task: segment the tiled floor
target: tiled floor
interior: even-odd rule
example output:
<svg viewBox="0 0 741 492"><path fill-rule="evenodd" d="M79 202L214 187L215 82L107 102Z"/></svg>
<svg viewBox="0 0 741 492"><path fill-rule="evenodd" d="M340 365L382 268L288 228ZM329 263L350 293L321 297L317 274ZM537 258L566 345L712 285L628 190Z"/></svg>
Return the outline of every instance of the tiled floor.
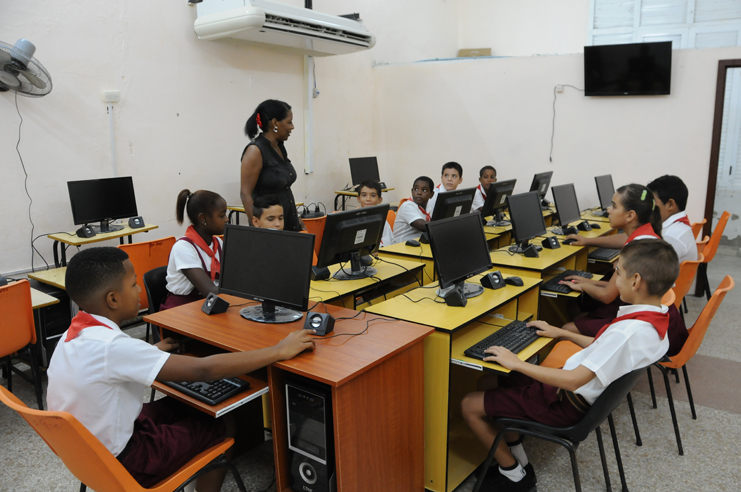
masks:
<svg viewBox="0 0 741 492"><path fill-rule="evenodd" d="M688 365L698 417L692 421L683 381L679 385L672 383L685 455L678 455L663 383L658 371L654 370L654 380L659 398L658 409L653 409L645 377L640 381L633 393L643 442L643 447L636 447L626 403L621 405L615 413L618 436L630 490L652 492L741 491L741 387L735 380L741 372L741 302L741 288L737 288L726 297L697 355ZM54 454L19 416L5 407L0 405L0 492L55 491L79 491L79 484ZM567 452L556 445L531 439L524 444L538 475L538 491L573 491L573 481ZM274 484L268 488L273 478L272 445L268 441L237 460L236 464L249 491L275 490ZM577 451L584 492L605 490L595 436L590 436ZM723 275L730 274L741 281L741 258L718 255L714 260L709 271L712 288L717 287ZM29 405L35 407L33 390L29 384L17 377L13 379L15 393ZM613 487L619 491L619 479L606 423L603 427ZM688 323L692 323L704 305L706 299L690 297ZM472 476L454 492L470 492L475 481ZM236 485L228 479L223 491L237 491Z"/></svg>

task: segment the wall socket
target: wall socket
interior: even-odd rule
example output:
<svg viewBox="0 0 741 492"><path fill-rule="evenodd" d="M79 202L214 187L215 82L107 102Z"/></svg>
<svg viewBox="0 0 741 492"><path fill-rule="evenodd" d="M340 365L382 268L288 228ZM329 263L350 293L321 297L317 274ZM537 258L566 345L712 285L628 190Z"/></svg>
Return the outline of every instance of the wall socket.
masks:
<svg viewBox="0 0 741 492"><path fill-rule="evenodd" d="M564 86L560 84L556 85L556 92L560 93L563 92L564 88Z"/></svg>
<svg viewBox="0 0 741 492"><path fill-rule="evenodd" d="M116 90L103 90L101 96L102 102L107 103L115 103L120 102L121 98L120 91Z"/></svg>

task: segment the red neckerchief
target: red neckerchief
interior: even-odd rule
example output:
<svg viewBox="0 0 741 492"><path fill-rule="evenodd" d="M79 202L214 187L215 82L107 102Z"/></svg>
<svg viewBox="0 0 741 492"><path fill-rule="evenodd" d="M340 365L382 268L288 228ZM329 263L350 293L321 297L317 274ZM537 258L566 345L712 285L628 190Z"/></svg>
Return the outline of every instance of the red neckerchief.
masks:
<svg viewBox="0 0 741 492"><path fill-rule="evenodd" d="M185 237L189 238L193 243L204 251L211 258L210 273L212 282L216 279L216 275L220 273L220 263L216 256L215 252L196 231L193 225L191 225L186 229ZM216 239L212 239L212 246L216 241Z"/></svg>
<svg viewBox="0 0 741 492"><path fill-rule="evenodd" d="M68 342L76 338L83 329L95 326L101 326L110 329L110 327L97 320L91 315L83 311L79 311L77 315L73 319L67 332L65 342Z"/></svg>
<svg viewBox="0 0 741 492"><path fill-rule="evenodd" d="M479 185L481 184L477 185L477 189L481 192L484 198L488 197L487 196L486 191L485 193L481 185Z"/></svg>
<svg viewBox="0 0 741 492"><path fill-rule="evenodd" d="M417 206L418 206L419 210L425 215L426 219L426 221L430 221L431 220L431 216L430 215L425 209L414 202L413 198L408 199Z"/></svg>
<svg viewBox="0 0 741 492"><path fill-rule="evenodd" d="M636 237L641 236L648 235L652 236L657 239L661 239L655 232L651 224L649 223L643 225L638 228L630 235L625 243L625 246L636 238Z"/></svg>
<svg viewBox="0 0 741 492"><path fill-rule="evenodd" d="M616 318L610 323L604 325L596 335L594 340L597 340L607 328L616 323L624 320L637 319L651 324L658 333L661 339L663 340L668 329L669 323L669 314L653 311L641 311L628 314Z"/></svg>
<svg viewBox="0 0 741 492"><path fill-rule="evenodd" d="M691 227L691 224L687 216L686 215L673 221L672 224L675 223L681 223Z"/></svg>

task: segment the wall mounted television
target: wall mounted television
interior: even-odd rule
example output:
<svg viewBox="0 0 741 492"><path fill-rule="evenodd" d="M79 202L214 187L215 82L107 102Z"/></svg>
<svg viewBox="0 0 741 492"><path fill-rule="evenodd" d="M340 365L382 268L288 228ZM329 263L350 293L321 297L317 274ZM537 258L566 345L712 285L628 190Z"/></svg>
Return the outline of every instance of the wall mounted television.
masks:
<svg viewBox="0 0 741 492"><path fill-rule="evenodd" d="M670 95L671 75L672 41L662 42L591 46L584 47L585 96L623 96L646 95Z"/></svg>

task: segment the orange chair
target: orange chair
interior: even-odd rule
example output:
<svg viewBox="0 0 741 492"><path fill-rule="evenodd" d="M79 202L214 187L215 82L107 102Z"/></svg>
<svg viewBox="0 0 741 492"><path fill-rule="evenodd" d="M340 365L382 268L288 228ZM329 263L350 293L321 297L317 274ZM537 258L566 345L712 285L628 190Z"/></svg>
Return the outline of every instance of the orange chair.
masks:
<svg viewBox="0 0 741 492"><path fill-rule="evenodd" d="M143 281L143 274L154 269L168 264L170 252L176 241L175 237L171 236L166 238L145 242L119 245L118 248L124 251L128 254L137 275L137 284L141 287L140 298L140 303L141 309L148 309L149 305ZM148 323L145 341L149 340L150 325Z"/></svg>
<svg viewBox="0 0 741 492"><path fill-rule="evenodd" d="M712 261L716 253L725 228L731 214L725 210L719 220L711 236L709 241L703 250L704 259L699 268L699 274L707 299L709 300L711 296L711 291L709 285L707 273L707 264Z"/></svg>
<svg viewBox="0 0 741 492"><path fill-rule="evenodd" d="M707 219L703 218L701 222L696 222L691 224L692 231L695 238L697 238L700 234L704 226L707 221Z"/></svg>
<svg viewBox="0 0 741 492"><path fill-rule="evenodd" d="M707 245L710 239L710 237L709 236L705 236L705 238L701 241L696 242L698 253L698 254L702 254L706 245Z"/></svg>
<svg viewBox="0 0 741 492"><path fill-rule="evenodd" d="M392 232L393 232L394 225L396 217L396 212L393 210L389 209L386 220L389 224L391 228Z"/></svg>
<svg viewBox="0 0 741 492"><path fill-rule="evenodd" d="M409 198L404 198L400 200L399 205L399 209L403 203L409 200Z"/></svg>
<svg viewBox="0 0 741 492"><path fill-rule="evenodd" d="M12 375L13 371L34 384L38 407L43 410L41 379L38 363L37 340L32 305L30 285L28 280L22 280L0 287L0 358L7 358L7 363L6 367L8 384L8 391L12 391ZM28 378L25 374L13 366L12 362L13 354L28 348L32 373L32 379Z"/></svg>
<svg viewBox="0 0 741 492"><path fill-rule="evenodd" d="M661 304L668 307L675 303L676 299L676 295L672 289L670 289L663 295L661 300Z"/></svg>
<svg viewBox="0 0 741 492"><path fill-rule="evenodd" d="M235 467L227 461L211 463L233 445L234 440L229 438L197 455L172 475L151 488L146 489L142 487L100 441L92 434L73 416L67 412L53 411L42 411L30 409L8 391L0 386L0 401L21 415L63 462L73 475L82 482L81 492L85 491L88 486L98 492L170 492L181 489L201 475L217 468L228 468L232 473L241 492L247 491Z"/></svg>
<svg viewBox="0 0 741 492"><path fill-rule="evenodd" d="M675 295L674 305L679 311L683 320L686 309L686 302L685 305L685 310L682 309L682 304L686 295L689 291L694 281L698 267L702 263L704 256L699 252L697 261L683 261L680 265L679 275L672 290Z"/></svg>
<svg viewBox="0 0 741 492"><path fill-rule="evenodd" d="M326 215L316 218L306 218L302 219L306 227L308 233L315 235L314 251L316 256L320 255L319 254L321 243L323 237L326 220Z"/></svg>

